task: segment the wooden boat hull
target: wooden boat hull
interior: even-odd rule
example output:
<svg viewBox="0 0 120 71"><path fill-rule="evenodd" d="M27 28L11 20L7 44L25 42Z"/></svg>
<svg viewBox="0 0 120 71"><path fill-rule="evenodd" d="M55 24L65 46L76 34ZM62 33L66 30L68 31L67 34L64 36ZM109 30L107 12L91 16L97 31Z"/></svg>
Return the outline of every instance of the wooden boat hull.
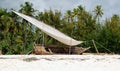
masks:
<svg viewBox="0 0 120 71"><path fill-rule="evenodd" d="M43 47L44 46L36 45L33 51L34 54L41 55L45 55L58 54L81 54L90 49L90 47L86 48L79 47L75 47L61 46L51 45Z"/></svg>

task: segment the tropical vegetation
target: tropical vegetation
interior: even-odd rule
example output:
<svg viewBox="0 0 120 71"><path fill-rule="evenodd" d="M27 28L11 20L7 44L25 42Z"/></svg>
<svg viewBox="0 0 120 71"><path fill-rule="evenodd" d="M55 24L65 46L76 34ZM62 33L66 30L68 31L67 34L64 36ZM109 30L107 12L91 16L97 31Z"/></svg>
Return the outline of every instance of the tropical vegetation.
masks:
<svg viewBox="0 0 120 71"><path fill-rule="evenodd" d="M92 12L87 11L82 5L80 5L72 10L69 10L64 13L64 14L58 10L53 10L51 9L43 11L45 12L40 12L37 10L33 8L33 4L28 2L25 2L25 3L21 5L19 10L18 11L22 13L33 17L39 20L44 22L49 25L59 30L69 36L80 41L84 41L85 42L77 46L87 47L89 46L92 48L88 51L91 52L96 52L96 51L93 44L93 39L99 52L110 53L115 53L119 54L120 52L120 16L116 14L113 14L112 17L108 18L107 18L103 21L101 17L104 15L103 10L101 6L99 5L98 5L92 10L91 10ZM0 50L1 50L3 54L25 54L29 52L29 51L33 49L33 43L48 45L54 44L55 45L65 45L50 37L44 33L36 27L22 18L13 13L14 12L10 11L14 9L9 10L2 8L0 8ZM44 40L43 38L44 35Z"/></svg>

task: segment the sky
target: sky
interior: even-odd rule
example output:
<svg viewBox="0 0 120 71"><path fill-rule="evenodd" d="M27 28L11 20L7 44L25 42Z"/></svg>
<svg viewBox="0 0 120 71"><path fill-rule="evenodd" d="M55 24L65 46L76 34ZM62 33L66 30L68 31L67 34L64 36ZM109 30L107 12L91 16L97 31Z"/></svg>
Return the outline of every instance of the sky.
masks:
<svg viewBox="0 0 120 71"><path fill-rule="evenodd" d="M104 14L102 18L103 20L107 18L113 16L111 15L116 14L120 15L120 4L119 0L0 0L0 7L3 8L9 9L14 8L12 9L18 10L20 9L20 5L23 4L24 4L24 2L28 1L32 3L33 3L33 8L34 8L40 11L44 11L45 9L47 10L51 9L54 10L58 10L62 12L63 14L68 10L72 10L73 8L77 8L77 6L81 5L86 8L87 11L92 12L97 5L101 5L103 10Z"/></svg>

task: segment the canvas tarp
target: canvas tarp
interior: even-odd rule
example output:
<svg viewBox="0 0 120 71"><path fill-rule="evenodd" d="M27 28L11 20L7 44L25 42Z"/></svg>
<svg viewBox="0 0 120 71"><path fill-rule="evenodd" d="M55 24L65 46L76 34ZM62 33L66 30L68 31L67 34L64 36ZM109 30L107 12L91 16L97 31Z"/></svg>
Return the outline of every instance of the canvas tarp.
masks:
<svg viewBox="0 0 120 71"><path fill-rule="evenodd" d="M56 29L46 24L31 17L23 14L21 13L19 13L15 11L12 11L15 13L26 20L31 23L37 27L42 31L53 38L59 41L64 44L71 46L74 46L79 44L83 42L82 41L78 41L62 33Z"/></svg>

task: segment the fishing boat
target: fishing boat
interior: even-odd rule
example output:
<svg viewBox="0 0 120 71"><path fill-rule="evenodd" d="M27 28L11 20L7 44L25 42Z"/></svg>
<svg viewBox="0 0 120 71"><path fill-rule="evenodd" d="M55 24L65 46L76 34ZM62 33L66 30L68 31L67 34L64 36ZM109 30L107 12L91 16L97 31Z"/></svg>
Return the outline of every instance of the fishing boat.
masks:
<svg viewBox="0 0 120 71"><path fill-rule="evenodd" d="M68 36L56 29L48 25L43 22L36 20L36 19L21 13L14 11L13 12L29 22L40 29L42 31L51 37L66 45L67 46L64 46L50 45L45 46L41 45L35 45L33 51L35 54L81 54L90 48L91 47L86 48L78 47L76 46L78 45L84 42L85 41L79 41L72 38Z"/></svg>

